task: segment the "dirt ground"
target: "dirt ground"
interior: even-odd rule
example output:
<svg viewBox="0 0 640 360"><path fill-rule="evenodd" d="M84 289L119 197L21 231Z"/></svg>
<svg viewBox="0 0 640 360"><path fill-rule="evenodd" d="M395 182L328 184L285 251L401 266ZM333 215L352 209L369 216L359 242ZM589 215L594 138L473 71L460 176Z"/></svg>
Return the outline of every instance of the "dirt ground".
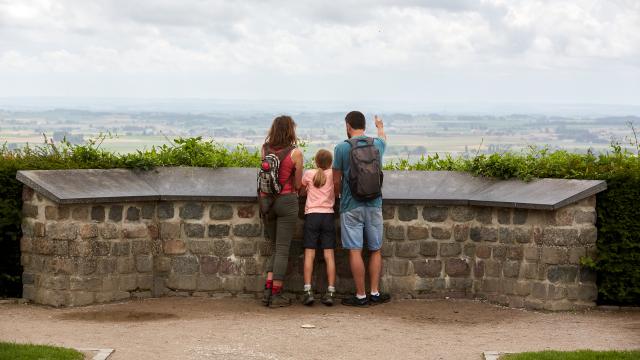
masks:
<svg viewBox="0 0 640 360"><path fill-rule="evenodd" d="M518 351L552 349L567 350L587 348L592 349L640 349L640 312L613 312L593 311L577 313L544 313L511 309L468 300L395 300L391 303L369 308L351 308L338 305L331 308L318 304L311 308L300 305L278 309L263 308L256 300L232 298L221 299L203 298L163 298L69 309L56 309L32 305L8 304L0 305L0 340L51 344L83 348L116 348L110 359L358 359L481 359L484 350ZM313 324L315 328L302 328L302 324Z"/></svg>

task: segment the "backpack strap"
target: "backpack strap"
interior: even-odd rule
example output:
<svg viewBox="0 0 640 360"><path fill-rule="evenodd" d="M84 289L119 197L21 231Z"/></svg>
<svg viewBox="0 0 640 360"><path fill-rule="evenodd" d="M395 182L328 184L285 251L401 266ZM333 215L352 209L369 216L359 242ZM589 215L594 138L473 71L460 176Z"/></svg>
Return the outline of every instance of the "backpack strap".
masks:
<svg viewBox="0 0 640 360"><path fill-rule="evenodd" d="M371 137L367 137L365 138L353 138L345 140L345 142L349 143L353 149L354 148L357 147L359 142L361 141L365 141L367 144L368 145L373 145L374 143L374 139Z"/></svg>

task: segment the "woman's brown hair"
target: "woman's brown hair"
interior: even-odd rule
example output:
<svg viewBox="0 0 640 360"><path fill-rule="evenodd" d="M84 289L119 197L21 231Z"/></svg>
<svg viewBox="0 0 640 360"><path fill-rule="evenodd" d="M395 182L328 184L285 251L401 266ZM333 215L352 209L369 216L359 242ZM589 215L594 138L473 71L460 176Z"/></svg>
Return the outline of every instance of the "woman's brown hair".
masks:
<svg viewBox="0 0 640 360"><path fill-rule="evenodd" d="M295 129L296 125L293 119L289 116L282 115L275 118L272 123L270 130L265 140L265 144L272 148L284 148L297 145L298 138L295 133Z"/></svg>
<svg viewBox="0 0 640 360"><path fill-rule="evenodd" d="M330 151L323 149L319 149L315 156L316 169L317 169L316 173L313 179L313 184L317 189L325 185L327 180L324 170L330 169L333 159L332 155Z"/></svg>

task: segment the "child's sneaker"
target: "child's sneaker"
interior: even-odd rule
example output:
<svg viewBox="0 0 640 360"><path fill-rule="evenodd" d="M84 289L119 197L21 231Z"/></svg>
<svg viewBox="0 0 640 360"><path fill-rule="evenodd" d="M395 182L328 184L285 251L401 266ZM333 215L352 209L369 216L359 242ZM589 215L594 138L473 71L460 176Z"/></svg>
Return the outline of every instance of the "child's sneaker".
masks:
<svg viewBox="0 0 640 360"><path fill-rule="evenodd" d="M379 292L378 295L370 295L369 300L370 304L372 305L376 305L385 303L390 301L391 300L391 296L387 293Z"/></svg>
<svg viewBox="0 0 640 360"><path fill-rule="evenodd" d="M305 292L304 290L303 303L304 305L309 306L313 305L314 301L315 301L312 290L306 290Z"/></svg>
<svg viewBox="0 0 640 360"><path fill-rule="evenodd" d="M367 297L360 299L356 297L358 296L353 295L352 296L342 299L342 305L349 306L361 307L365 307L369 306L369 301Z"/></svg>
<svg viewBox="0 0 640 360"><path fill-rule="evenodd" d="M323 296L321 299L321 301L324 305L329 306L334 306L335 292L331 291L327 291Z"/></svg>

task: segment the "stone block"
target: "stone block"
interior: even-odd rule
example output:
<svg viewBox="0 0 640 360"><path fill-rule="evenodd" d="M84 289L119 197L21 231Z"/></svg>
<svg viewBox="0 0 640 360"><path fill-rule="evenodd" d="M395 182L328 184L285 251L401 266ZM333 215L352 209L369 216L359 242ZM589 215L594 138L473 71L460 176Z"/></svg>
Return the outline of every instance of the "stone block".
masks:
<svg viewBox="0 0 640 360"><path fill-rule="evenodd" d="M38 206L26 203L24 203L22 209L22 213L23 217L30 218L37 218L38 216Z"/></svg>
<svg viewBox="0 0 640 360"><path fill-rule="evenodd" d="M412 260L414 271L418 276L423 277L429 277L433 278L440 277L442 272L442 261L438 260Z"/></svg>
<svg viewBox="0 0 640 360"><path fill-rule="evenodd" d="M135 263L136 271L141 273L152 272L153 270L153 256L151 255L145 255L141 254L135 256Z"/></svg>
<svg viewBox="0 0 640 360"><path fill-rule="evenodd" d="M113 256L126 256L130 255L130 243L128 242L113 242L111 248L110 254Z"/></svg>
<svg viewBox="0 0 640 360"><path fill-rule="evenodd" d="M48 223L46 226L46 232L51 240L73 240L76 238L78 230L76 224L72 223Z"/></svg>
<svg viewBox="0 0 640 360"><path fill-rule="evenodd" d="M28 202L32 201L35 194L35 191L31 188L28 186L24 185L22 189L22 201L24 202Z"/></svg>
<svg viewBox="0 0 640 360"><path fill-rule="evenodd" d="M197 289L201 291L212 291L223 290L222 279L217 276L199 276L197 280Z"/></svg>
<svg viewBox="0 0 640 360"><path fill-rule="evenodd" d="M435 239L442 240L447 240L451 238L452 234L451 228L447 227L433 226L431 229L431 237Z"/></svg>
<svg viewBox="0 0 640 360"><path fill-rule="evenodd" d="M82 224L79 230L79 234L82 239L93 239L97 237L98 235L98 226L95 224Z"/></svg>
<svg viewBox="0 0 640 360"><path fill-rule="evenodd" d="M483 279L481 282L481 286L482 292L488 293L492 293L501 292L502 290L502 283L500 279Z"/></svg>
<svg viewBox="0 0 640 360"><path fill-rule="evenodd" d="M70 291L68 293L67 300L65 305L70 306L84 306L92 304L95 302L95 292L79 291Z"/></svg>
<svg viewBox="0 0 640 360"><path fill-rule="evenodd" d="M484 277L485 271L485 265L484 261L480 260L479 260L475 262L473 269L473 276L477 279L481 279Z"/></svg>
<svg viewBox="0 0 640 360"><path fill-rule="evenodd" d="M399 242L396 246L396 256L406 258L414 258L418 256L420 252L420 244L417 242Z"/></svg>
<svg viewBox="0 0 640 360"><path fill-rule="evenodd" d="M119 274L127 274L132 273L136 271L135 264L135 259L132 257L118 257L117 260L116 265L116 269Z"/></svg>
<svg viewBox="0 0 640 360"><path fill-rule="evenodd" d="M89 208L86 206L77 206L73 207L71 212L71 216L73 220L84 221L88 220L89 216Z"/></svg>
<svg viewBox="0 0 640 360"><path fill-rule="evenodd" d="M385 224L384 227L385 238L392 241L401 241L405 239L405 230L404 226L400 226Z"/></svg>
<svg viewBox="0 0 640 360"><path fill-rule="evenodd" d="M109 208L109 220L113 222L119 222L122 220L123 212L123 206L121 205L111 205Z"/></svg>
<svg viewBox="0 0 640 360"><path fill-rule="evenodd" d="M193 202L188 202L179 208L179 215L181 219L188 220L197 220L202 219L204 211L204 207L201 203Z"/></svg>
<svg viewBox="0 0 640 360"><path fill-rule="evenodd" d="M436 257L438 253L438 243L435 241L424 241L420 243L420 254L426 257Z"/></svg>
<svg viewBox="0 0 640 360"><path fill-rule="evenodd" d="M528 247L523 247L523 251L524 259L529 260L537 261L540 260L540 248L536 247L530 247L526 246Z"/></svg>
<svg viewBox="0 0 640 360"><path fill-rule="evenodd" d="M581 284L578 288L577 292L577 296L578 300L585 301L595 301L597 298L597 294L598 294L596 285L590 284Z"/></svg>
<svg viewBox="0 0 640 360"><path fill-rule="evenodd" d="M162 202L158 204L157 209L157 215L160 220L166 220L174 218L175 214L174 204L170 202Z"/></svg>
<svg viewBox="0 0 640 360"><path fill-rule="evenodd" d="M126 224L122 229L122 234L123 238L128 239L136 239L149 237L149 233L148 228L145 224Z"/></svg>
<svg viewBox="0 0 640 360"><path fill-rule="evenodd" d="M416 220L418 217L418 211L416 206L408 205L403 205L398 207L398 219L401 221L409 221Z"/></svg>
<svg viewBox="0 0 640 360"><path fill-rule="evenodd" d="M484 262L484 274L489 277L501 277L502 271L502 263L498 261L492 260L488 260Z"/></svg>
<svg viewBox="0 0 640 360"><path fill-rule="evenodd" d="M479 207L477 208L476 209L476 221L477 221L484 224L489 224L493 223L493 209L490 207Z"/></svg>
<svg viewBox="0 0 640 360"><path fill-rule="evenodd" d="M239 256L252 256L256 254L256 243L252 241L234 241L234 250L233 248L234 255Z"/></svg>
<svg viewBox="0 0 640 360"><path fill-rule="evenodd" d="M400 277L395 277L391 279L391 293L414 293L416 285L416 276L402 276Z"/></svg>
<svg viewBox="0 0 640 360"><path fill-rule="evenodd" d="M232 242L228 240L215 240L213 244L213 254L220 257L227 257L231 255L232 253ZM270 242L266 244L270 245Z"/></svg>
<svg viewBox="0 0 640 360"><path fill-rule="evenodd" d="M512 260L522 260L524 256L523 252L523 248L520 246L511 246L507 248L507 253L506 258Z"/></svg>
<svg viewBox="0 0 640 360"><path fill-rule="evenodd" d="M453 221L460 222L465 222L470 221L474 219L476 215L476 209L471 207L465 206L455 206L450 208L450 214Z"/></svg>
<svg viewBox="0 0 640 360"><path fill-rule="evenodd" d="M171 274L167 280L167 287L171 289L178 290L194 290L197 288L197 284L198 276L196 275L189 275Z"/></svg>
<svg viewBox="0 0 640 360"><path fill-rule="evenodd" d="M457 256L461 254L461 247L460 243L441 243L440 246L440 256L443 257L448 257Z"/></svg>
<svg viewBox="0 0 640 360"><path fill-rule="evenodd" d="M462 259L448 258L445 263L445 271L448 275L453 277L466 276L470 274L470 267L466 260Z"/></svg>
<svg viewBox="0 0 640 360"><path fill-rule="evenodd" d="M21 253L29 253L33 252L33 240L30 238L26 236L22 236L20 239L20 249Z"/></svg>
<svg viewBox="0 0 640 360"><path fill-rule="evenodd" d="M393 206L383 205L382 210L383 220L391 220L395 218L396 208L397 207Z"/></svg>
<svg viewBox="0 0 640 360"><path fill-rule="evenodd" d="M545 300L547 297L547 284L539 282L535 282L532 286L531 296L537 299Z"/></svg>
<svg viewBox="0 0 640 360"><path fill-rule="evenodd" d="M455 224L453 228L453 233L455 241L462 242L466 241L469 239L470 233L470 226L467 224Z"/></svg>
<svg viewBox="0 0 640 360"><path fill-rule="evenodd" d="M199 271L199 267L198 258L194 256L180 256L171 258L171 268L174 273L180 275L188 275L197 273Z"/></svg>
<svg viewBox="0 0 640 360"><path fill-rule="evenodd" d="M200 224L185 223L184 226L184 231L186 236L190 238L203 238L204 236L205 230L204 225Z"/></svg>
<svg viewBox="0 0 640 360"><path fill-rule="evenodd" d="M152 241L140 239L135 239L130 242L131 246L131 253L134 255L149 254L152 252L153 246L151 242Z"/></svg>
<svg viewBox="0 0 640 360"><path fill-rule="evenodd" d="M103 239L107 240L114 239L118 238L120 234L118 226L114 224L109 223L105 223L107 224L100 225L99 229L100 235Z"/></svg>
<svg viewBox="0 0 640 360"><path fill-rule="evenodd" d="M522 244L529 243L532 241L533 236L533 232L532 228L528 228L518 227L513 229L512 230L512 236L515 242Z"/></svg>
<svg viewBox="0 0 640 360"><path fill-rule="evenodd" d="M561 282L564 283L571 283L575 282L578 272L578 267L571 265L556 265L550 266L547 270L547 278L550 282L555 283Z"/></svg>
<svg viewBox="0 0 640 360"><path fill-rule="evenodd" d="M186 244L181 240L165 240L163 243L163 250L165 254L170 255L175 255L184 254L186 251Z"/></svg>
<svg viewBox="0 0 640 360"><path fill-rule="evenodd" d="M427 227L426 226L414 225L409 225L407 229L407 238L410 240L416 240L427 239L429 235L429 231Z"/></svg>
<svg viewBox="0 0 640 360"><path fill-rule="evenodd" d="M504 277L511 278L516 278L519 276L520 266L520 262L514 261L506 261L503 266L503 273Z"/></svg>
<svg viewBox="0 0 640 360"><path fill-rule="evenodd" d="M526 209L521 209L515 208L517 209L513 209L513 221L512 221L514 225L522 225L526 223L528 216L528 210Z"/></svg>
<svg viewBox="0 0 640 360"><path fill-rule="evenodd" d="M254 218L257 212L257 207L254 205L241 205L243 206L238 206L237 210L237 214L239 218L245 218L247 219Z"/></svg>
<svg viewBox="0 0 640 360"><path fill-rule="evenodd" d="M181 234L180 223L166 222L161 222L159 225L159 231L160 239L164 240L179 239Z"/></svg>
<svg viewBox="0 0 640 360"><path fill-rule="evenodd" d="M238 237L256 237L261 236L262 230L260 224L253 224L247 223L249 224L237 224L233 226L233 234Z"/></svg>
<svg viewBox="0 0 640 360"><path fill-rule="evenodd" d="M474 227L476 226L470 228L470 239L476 242L483 241L494 242L498 241L498 232L497 228L491 227Z"/></svg>
<svg viewBox="0 0 640 360"><path fill-rule="evenodd" d="M487 259L491 257L491 249L489 246L485 245L478 245L476 248L476 249L475 253L478 258Z"/></svg>
<svg viewBox="0 0 640 360"><path fill-rule="evenodd" d="M395 245L395 243L393 242L383 242L381 249L381 253L382 257L390 257L394 255Z"/></svg>
<svg viewBox="0 0 640 360"><path fill-rule="evenodd" d="M593 270L590 269L586 267L580 267L579 272L579 281L582 283L595 283L597 279L597 273Z"/></svg>
<svg viewBox="0 0 640 360"><path fill-rule="evenodd" d="M586 250L587 249L579 247L581 248L570 248L569 251L569 263L572 264L579 264L582 257L586 256Z"/></svg>
<svg viewBox="0 0 640 360"><path fill-rule="evenodd" d="M220 225L216 224L214 225L209 225L208 234L209 237L214 238L219 238L223 237L228 236L231 229L231 226L226 224L222 224Z"/></svg>
<svg viewBox="0 0 640 360"><path fill-rule="evenodd" d="M498 229L498 238L500 243L505 244L513 244L515 241L513 237L512 230L511 228L507 227L501 227L499 228Z"/></svg>
<svg viewBox="0 0 640 360"><path fill-rule="evenodd" d="M492 249L492 257L495 259L500 260L504 260L506 259L507 247L502 245L497 245L499 246L494 246Z"/></svg>
<svg viewBox="0 0 640 360"><path fill-rule="evenodd" d="M153 258L154 268L154 272L159 273L165 273L171 270L171 258L167 257L160 256L156 256Z"/></svg>
<svg viewBox="0 0 640 360"><path fill-rule="evenodd" d="M245 257L240 261L240 265L239 266L241 271L243 275L258 275L262 273L261 268L258 262L252 257Z"/></svg>
<svg viewBox="0 0 640 360"><path fill-rule="evenodd" d="M537 279L538 277L538 264L536 263L523 263L521 276L527 279Z"/></svg>
<svg viewBox="0 0 640 360"><path fill-rule="evenodd" d="M472 257L471 258L475 256L475 252L476 246L477 245L468 243L463 245L463 254L468 257Z"/></svg>
<svg viewBox="0 0 640 360"><path fill-rule="evenodd" d="M448 218L449 212L449 207L433 206L425 206L422 213L423 219L429 222L443 222Z"/></svg>
<svg viewBox="0 0 640 360"><path fill-rule="evenodd" d="M215 220L229 220L233 218L233 209L231 205L225 204L213 204L210 208L209 215L210 219Z"/></svg>
<svg viewBox="0 0 640 360"><path fill-rule="evenodd" d="M542 252L541 261L546 264L563 264L567 262L568 257L566 248L548 247L543 247Z"/></svg>
<svg viewBox="0 0 640 360"><path fill-rule="evenodd" d="M104 206L98 205L97 206L93 206L91 207L90 216L91 221L102 222L105 220L105 210Z"/></svg>
<svg viewBox="0 0 640 360"><path fill-rule="evenodd" d="M576 223L581 224L595 224L596 222L596 214L595 210L590 210L586 211L582 210L576 210L574 214L574 218Z"/></svg>
<svg viewBox="0 0 640 360"><path fill-rule="evenodd" d="M409 274L410 270L410 264L409 260L401 259L391 259L386 262L388 269L389 274L395 276L405 276Z"/></svg>
<svg viewBox="0 0 640 360"><path fill-rule="evenodd" d="M584 228L580 229L579 239L578 239L580 244L587 246L595 245L597 240L597 229L594 227L586 227L588 228Z"/></svg>
<svg viewBox="0 0 640 360"><path fill-rule="evenodd" d="M81 258L77 260L77 274L82 275L90 275L96 272L97 266L97 262L96 258Z"/></svg>
<svg viewBox="0 0 640 360"><path fill-rule="evenodd" d="M559 286L551 284L549 285L548 286L548 291L547 298L551 300L555 300L564 299L567 297L567 288L563 286Z"/></svg>
<svg viewBox="0 0 640 360"><path fill-rule="evenodd" d="M126 216L126 220L131 221L139 221L140 219L141 213L140 208L133 206L131 206L127 208Z"/></svg>
<svg viewBox="0 0 640 360"><path fill-rule="evenodd" d="M155 205L153 204L144 204L143 206L142 204L141 215L143 219L152 219L154 218L155 210Z"/></svg>
<svg viewBox="0 0 640 360"><path fill-rule="evenodd" d="M497 215L498 223L502 225L507 225L511 224L511 214L512 210L510 209L499 208L497 211Z"/></svg>
<svg viewBox="0 0 640 360"><path fill-rule="evenodd" d="M35 284L40 287L55 290L62 290L69 289L69 276L65 275L45 275L40 277L39 284Z"/></svg>
<svg viewBox="0 0 640 360"><path fill-rule="evenodd" d="M137 287L137 275L133 274L129 275L123 275L119 276L118 281L118 290L123 291L132 291L136 289Z"/></svg>
<svg viewBox="0 0 640 360"><path fill-rule="evenodd" d="M189 250L192 254L212 254L213 252L213 242L210 240L190 240L188 241L187 242L187 246Z"/></svg>

